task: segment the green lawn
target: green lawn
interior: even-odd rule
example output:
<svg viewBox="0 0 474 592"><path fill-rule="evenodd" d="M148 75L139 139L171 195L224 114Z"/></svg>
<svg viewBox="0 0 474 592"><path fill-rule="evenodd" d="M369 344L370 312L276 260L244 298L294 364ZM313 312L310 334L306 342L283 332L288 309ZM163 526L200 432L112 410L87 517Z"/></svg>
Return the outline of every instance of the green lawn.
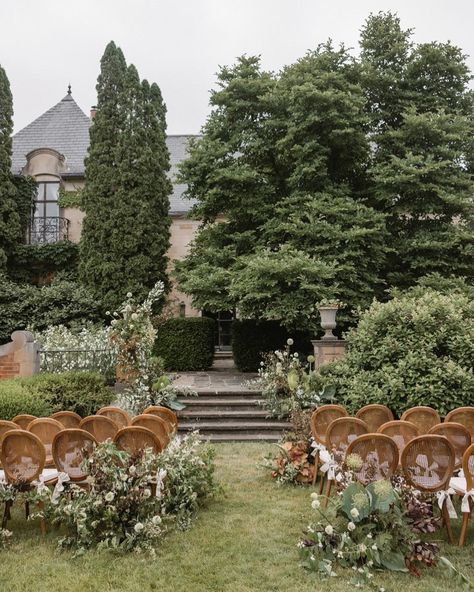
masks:
<svg viewBox="0 0 474 592"><path fill-rule="evenodd" d="M202 510L190 530L172 534L166 538L155 559L134 556L120 557L92 552L81 558L73 559L69 553L55 551L55 531L42 539L35 523L29 523L17 512L9 527L15 532L10 547L0 553L0 591L5 592L52 592L63 590L70 592L109 592L113 591L142 592L153 590L164 592L340 592L353 590L347 583L350 572L325 582L299 568L296 544L302 529L306 524L311 513L308 488L277 487L256 464L271 447L261 444L219 444L217 448L218 475L225 488L225 495ZM420 580L408 575L377 575L377 581L388 590L411 592L431 592L460 589L444 569L435 568L426 572ZM470 532L469 544L464 551L443 544L443 552L460 569L474 581L474 567L471 562L474 533Z"/></svg>

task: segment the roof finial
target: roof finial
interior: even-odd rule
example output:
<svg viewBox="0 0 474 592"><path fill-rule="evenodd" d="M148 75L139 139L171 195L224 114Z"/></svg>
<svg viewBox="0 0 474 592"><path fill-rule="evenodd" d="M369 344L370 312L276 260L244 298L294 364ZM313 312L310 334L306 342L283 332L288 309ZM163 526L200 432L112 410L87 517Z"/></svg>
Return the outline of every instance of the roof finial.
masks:
<svg viewBox="0 0 474 592"><path fill-rule="evenodd" d="M68 89L67 94L70 95L72 94L71 88L71 84L69 82L68 87Z"/></svg>

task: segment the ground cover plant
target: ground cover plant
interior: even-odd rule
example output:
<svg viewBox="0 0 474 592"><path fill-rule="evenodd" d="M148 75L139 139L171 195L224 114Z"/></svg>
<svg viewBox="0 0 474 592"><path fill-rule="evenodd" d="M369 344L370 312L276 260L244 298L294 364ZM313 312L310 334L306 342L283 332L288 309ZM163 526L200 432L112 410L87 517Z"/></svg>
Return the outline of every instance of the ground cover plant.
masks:
<svg viewBox="0 0 474 592"><path fill-rule="evenodd" d="M43 592L64 588L64 582L73 582L75 592L139 592L159 590L166 592L188 592L192 590L216 592L314 592L321 589L330 592L349 592L354 588L346 583L353 575L353 570L341 568L340 577L321 582L318 576L297 567L299 552L296 543L315 514L310 505L310 488L276 487L271 478L262 472L258 464L263 456L273 450L271 445L259 443L216 443L216 478L223 484L225 493L200 511L190 530L170 532L164 545L159 546L155 560L124 554L115 559L108 553L92 552L73 560L71 551L56 553L57 532L52 528L42 539L36 522L25 522L23 508L15 506L9 528L13 533L6 549L0 551L0 587L7 592L22 592L27 589ZM377 581L387 592L402 589L406 592L443 592L454 587L451 575L441 567L424 570L422 579L403 573L381 573ZM439 537L441 554L447 555L458 569L473 579L472 550L474 531L470 526L467 546L463 549L446 544L443 532ZM454 521L454 535L459 535L459 523Z"/></svg>

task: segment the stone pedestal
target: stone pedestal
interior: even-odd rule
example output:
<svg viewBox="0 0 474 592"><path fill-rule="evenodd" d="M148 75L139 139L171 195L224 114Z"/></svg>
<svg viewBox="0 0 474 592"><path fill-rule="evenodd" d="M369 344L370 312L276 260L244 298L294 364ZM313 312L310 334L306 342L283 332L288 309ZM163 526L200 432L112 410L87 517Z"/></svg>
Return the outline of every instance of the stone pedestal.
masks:
<svg viewBox="0 0 474 592"><path fill-rule="evenodd" d="M321 340L312 340L313 348L314 346L315 369L319 368L323 365L335 361L344 357L346 349L346 341L337 339L325 339Z"/></svg>

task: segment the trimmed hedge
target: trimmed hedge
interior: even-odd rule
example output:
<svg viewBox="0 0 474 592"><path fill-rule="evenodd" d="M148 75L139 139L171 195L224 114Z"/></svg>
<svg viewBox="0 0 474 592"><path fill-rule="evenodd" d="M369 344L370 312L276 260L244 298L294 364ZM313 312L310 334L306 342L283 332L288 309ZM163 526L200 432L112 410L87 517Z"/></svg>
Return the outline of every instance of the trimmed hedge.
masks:
<svg viewBox="0 0 474 592"><path fill-rule="evenodd" d="M242 372L254 372L258 369L263 353L284 348L286 344L286 340L290 337L295 341L291 351L296 351L301 354L306 355L313 352L310 333L308 332L294 331L290 332L277 322L271 321L241 320L234 320L232 327L232 349L235 366Z"/></svg>
<svg viewBox="0 0 474 592"><path fill-rule="evenodd" d="M155 343L154 354L164 359L165 370L180 371L194 371L208 369L213 364L216 323L214 319L202 317L181 317L169 319L159 326Z"/></svg>
<svg viewBox="0 0 474 592"><path fill-rule="evenodd" d="M43 398L39 393L28 388L21 379L12 379L10 380L0 380L0 419L5 420L12 420L16 415L23 414L30 414L40 417L49 416L52 412L52 408L48 400Z"/></svg>
<svg viewBox="0 0 474 592"><path fill-rule="evenodd" d="M35 391L45 400L49 402L53 413L61 410L74 411L83 417L94 414L102 407L110 404L115 397L114 391L106 385L104 377L99 373L83 371L72 371L61 373L48 373L40 374L30 378L22 379L23 384L28 388Z"/></svg>
<svg viewBox="0 0 474 592"><path fill-rule="evenodd" d="M18 414L29 414L41 417L46 417L55 412L61 410L75 411L84 417L95 413L100 407L110 404L114 398L114 392L106 386L103 377L99 374L88 372L67 372L59 374L41 374L31 377L0 381L0 419L10 420Z"/></svg>

